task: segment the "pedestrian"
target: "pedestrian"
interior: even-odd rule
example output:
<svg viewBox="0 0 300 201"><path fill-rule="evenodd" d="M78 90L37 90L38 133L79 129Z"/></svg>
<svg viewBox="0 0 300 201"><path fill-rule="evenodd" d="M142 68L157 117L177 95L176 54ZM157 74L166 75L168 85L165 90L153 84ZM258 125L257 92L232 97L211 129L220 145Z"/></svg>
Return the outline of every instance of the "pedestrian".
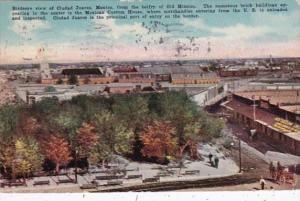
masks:
<svg viewBox="0 0 300 201"><path fill-rule="evenodd" d="M267 182L263 179L262 175L261 178L259 182L261 187L261 190L264 190L266 183Z"/></svg>
<svg viewBox="0 0 300 201"><path fill-rule="evenodd" d="M209 157L209 162L212 163L212 159L213 155L210 153L209 152L208 159Z"/></svg>
<svg viewBox="0 0 300 201"><path fill-rule="evenodd" d="M272 160L269 165L269 172L272 179L274 179L275 167L273 164Z"/></svg>
<svg viewBox="0 0 300 201"><path fill-rule="evenodd" d="M295 172L293 175L292 188L294 190L298 189L297 188L298 179L297 178Z"/></svg>
<svg viewBox="0 0 300 201"><path fill-rule="evenodd" d="M279 161L277 163L276 178L277 181L280 181L283 173L283 167Z"/></svg>
<svg viewBox="0 0 300 201"><path fill-rule="evenodd" d="M216 155L214 159L214 164L216 168L218 168L219 160L219 159Z"/></svg>

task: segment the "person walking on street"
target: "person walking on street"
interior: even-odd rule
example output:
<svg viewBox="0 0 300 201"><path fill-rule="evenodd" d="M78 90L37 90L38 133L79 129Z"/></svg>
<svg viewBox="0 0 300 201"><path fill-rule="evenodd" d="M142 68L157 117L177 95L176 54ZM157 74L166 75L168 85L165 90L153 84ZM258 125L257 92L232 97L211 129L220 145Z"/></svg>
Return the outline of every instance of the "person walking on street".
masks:
<svg viewBox="0 0 300 201"><path fill-rule="evenodd" d="M214 166L213 161L212 160L213 156L210 152L208 156L209 160L209 161L212 167Z"/></svg>
<svg viewBox="0 0 300 201"><path fill-rule="evenodd" d="M272 160L269 165L269 172L272 179L276 178L275 177L275 165L274 167Z"/></svg>
<svg viewBox="0 0 300 201"><path fill-rule="evenodd" d="M261 190L264 190L266 183L267 182L263 179L262 175L261 178L259 182L261 187Z"/></svg>
<svg viewBox="0 0 300 201"><path fill-rule="evenodd" d="M212 159L213 155L210 153L209 152L208 159L209 157L209 162L212 163Z"/></svg>
<svg viewBox="0 0 300 201"><path fill-rule="evenodd" d="M280 181L282 176L283 171L283 167L279 161L277 163L276 178L277 181Z"/></svg>
<svg viewBox="0 0 300 201"><path fill-rule="evenodd" d="M218 168L219 160L219 159L216 155L214 159L214 164L216 168Z"/></svg>

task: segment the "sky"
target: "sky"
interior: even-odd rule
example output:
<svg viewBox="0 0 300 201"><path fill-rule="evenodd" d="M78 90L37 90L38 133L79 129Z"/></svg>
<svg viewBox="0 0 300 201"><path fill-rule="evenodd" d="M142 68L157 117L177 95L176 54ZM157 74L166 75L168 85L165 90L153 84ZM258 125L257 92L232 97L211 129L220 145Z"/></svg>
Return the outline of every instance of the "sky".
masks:
<svg viewBox="0 0 300 201"><path fill-rule="evenodd" d="M125 0L49 1L33 1L0 1L0 64L34 63L47 62L71 62L92 61L163 60L198 59L270 57L300 57L300 0L194 0L187 0L183 1L177 0ZM205 3L218 4L263 3L286 3L288 7L288 12L282 12L207 14L200 14L198 19L186 18L163 20L138 19L134 20L108 20L96 19L71 21L73 20L11 20L13 6L74 6L117 5L129 6L134 5L150 5L160 6L163 1L165 5L171 3L175 4L182 3L194 5L201 5ZM110 16L106 12L103 17Z"/></svg>

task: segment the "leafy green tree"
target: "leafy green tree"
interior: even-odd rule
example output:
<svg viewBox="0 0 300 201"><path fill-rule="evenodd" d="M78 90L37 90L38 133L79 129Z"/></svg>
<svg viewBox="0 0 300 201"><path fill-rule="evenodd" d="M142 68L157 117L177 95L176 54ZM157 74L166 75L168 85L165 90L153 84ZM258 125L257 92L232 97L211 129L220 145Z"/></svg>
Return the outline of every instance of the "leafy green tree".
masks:
<svg viewBox="0 0 300 201"><path fill-rule="evenodd" d="M55 114L60 110L59 105L59 101L57 97L47 97L36 103L32 106L33 112L31 112L40 118L40 119L44 119L47 116Z"/></svg>
<svg viewBox="0 0 300 201"><path fill-rule="evenodd" d="M14 134L18 131L20 120L20 108L17 106L8 104L0 107L0 136L2 140L8 140L12 138Z"/></svg>
<svg viewBox="0 0 300 201"><path fill-rule="evenodd" d="M25 177L32 173L37 171L41 169L41 167L43 160L43 156L41 155L39 145L35 139L31 137L24 138L19 138L12 140L8 143L1 143L0 148L0 162L2 169L3 167L4 174L14 179L18 176L22 176Z"/></svg>
<svg viewBox="0 0 300 201"><path fill-rule="evenodd" d="M116 116L117 120L122 124L127 127L128 130L132 130L134 134L133 151L133 156L137 159L142 159L141 150L142 147L140 137L140 133L149 123L149 117L148 101L146 97L145 99L145 96L136 95L128 94L130 95L116 96L114 98L114 102L112 107L113 111Z"/></svg>
<svg viewBox="0 0 300 201"><path fill-rule="evenodd" d="M63 134L68 141L73 151L74 151L77 145L76 138L77 131L81 126L83 122L79 115L80 115L80 108L77 108L79 107L73 105L67 104L68 105L64 105L64 109L59 112L54 119L54 125L57 125L59 130L60 130L60 133L64 133Z"/></svg>
<svg viewBox="0 0 300 201"><path fill-rule="evenodd" d="M107 110L104 110L100 113L95 115L93 123L95 124L96 130L102 142L109 146L111 153L116 153L121 154L130 153L132 148L132 144L134 140L134 134L132 130L126 127L119 123L115 116Z"/></svg>
<svg viewBox="0 0 300 201"><path fill-rule="evenodd" d="M115 144L114 149L116 153L121 154L128 154L132 152L133 145L134 139L134 132L131 130L129 130L125 127L121 125L117 126L116 125L115 132L116 136L115 137Z"/></svg>
<svg viewBox="0 0 300 201"><path fill-rule="evenodd" d="M206 114L206 117L201 119L201 131L203 135L207 140L211 140L212 138L216 138L221 137L221 132L225 125L224 121L216 118L210 117L209 118Z"/></svg>
<svg viewBox="0 0 300 201"><path fill-rule="evenodd" d="M80 118L85 122L92 122L93 119L96 113L97 113L101 110L102 106L100 105L99 107L92 99L92 98L86 95L80 95L72 98L71 103L72 104L77 106L81 109L80 114Z"/></svg>
<svg viewBox="0 0 300 201"><path fill-rule="evenodd" d="M103 141L98 141L98 143L93 148L90 153L89 158L88 156L88 161L90 165L98 165L101 161L104 166L105 162L107 162L112 159L112 156L113 154L110 149L108 145L107 144L102 142Z"/></svg>
<svg viewBox="0 0 300 201"><path fill-rule="evenodd" d="M115 96L114 99L115 101L113 105L113 111L119 121L123 123L133 130L135 130L137 126L138 127L143 127L149 113L148 104L148 102L146 98L142 96L134 94L134 95L130 94L129 95Z"/></svg>
<svg viewBox="0 0 300 201"><path fill-rule="evenodd" d="M189 148L191 158L194 159L198 159L197 145L201 140L202 139L201 132L201 125L199 121L194 121L196 122L191 122L185 126L184 131L184 140L185 144L182 145L179 150L179 158L182 159L183 153L187 147L188 148Z"/></svg>
<svg viewBox="0 0 300 201"><path fill-rule="evenodd" d="M95 127L101 141L108 145L109 148L111 152L114 152L115 150L115 145L116 141L115 138L116 134L115 132L116 120L113 115L113 114L106 110L104 110L100 113L95 115L94 120Z"/></svg>
<svg viewBox="0 0 300 201"><path fill-rule="evenodd" d="M161 95L160 100L160 102L162 110L162 114L163 114L162 118L167 121L170 121L172 125L176 128L176 132L178 139L179 146L185 144L184 136L184 132L185 128L189 123L194 122L195 119L198 118L198 109L196 103L195 103L190 99L186 93L181 91L179 92L171 91Z"/></svg>
<svg viewBox="0 0 300 201"><path fill-rule="evenodd" d="M41 155L39 146L35 139L31 138L20 138L16 140L15 145L16 153L15 151L16 158L17 164L16 162L15 169L16 173L24 176L28 175L27 176L31 173L41 170L41 166L43 161L43 156Z"/></svg>

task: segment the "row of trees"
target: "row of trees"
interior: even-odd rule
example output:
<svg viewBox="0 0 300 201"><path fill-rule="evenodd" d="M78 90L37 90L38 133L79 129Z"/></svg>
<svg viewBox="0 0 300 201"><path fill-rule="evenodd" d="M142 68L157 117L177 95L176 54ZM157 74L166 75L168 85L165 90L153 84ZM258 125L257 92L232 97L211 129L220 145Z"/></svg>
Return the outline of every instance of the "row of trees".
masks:
<svg viewBox="0 0 300 201"><path fill-rule="evenodd" d="M57 173L61 166L66 166L76 158L86 159L89 164L96 164L110 160L112 155L116 154L130 157L135 160L142 160L149 159L159 162L170 160L180 159L184 151L189 151L191 157L197 159L197 143L204 140L208 140L219 136L223 125L222 121L210 117L198 107L188 96L185 92L167 92L165 93L113 95L108 97L96 97L78 96L69 101L60 102L55 98L47 98L29 107L12 105L5 105L0 108L0 166L3 173L12 177L17 175L27 176L37 171L41 170L46 161L54 162Z"/></svg>

